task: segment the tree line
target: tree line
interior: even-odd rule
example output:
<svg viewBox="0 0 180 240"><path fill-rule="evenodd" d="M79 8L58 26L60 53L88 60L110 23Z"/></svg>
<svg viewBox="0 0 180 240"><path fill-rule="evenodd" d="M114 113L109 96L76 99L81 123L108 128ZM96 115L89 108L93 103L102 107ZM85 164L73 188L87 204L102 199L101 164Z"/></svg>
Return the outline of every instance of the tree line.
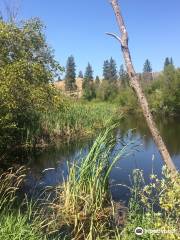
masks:
<svg viewBox="0 0 180 240"><path fill-rule="evenodd" d="M129 86L129 78L123 64L120 65L119 72L116 62L112 57L104 61L102 69L102 79L98 76L94 77L94 72L91 64L89 62L86 68L84 74L80 70L77 76L76 71L76 66L75 59L72 54L67 60L65 78L64 77L65 83L65 91L76 91L77 89L76 82L76 78L82 78L83 83L82 85L84 98L90 100L94 98L98 97L102 100L107 100L111 96L116 94L118 88L124 88ZM141 73L139 75L140 80L144 81L145 83L153 80L153 72L151 62L147 59L146 59ZM164 71L168 65L174 66L172 57L166 57L164 63Z"/></svg>

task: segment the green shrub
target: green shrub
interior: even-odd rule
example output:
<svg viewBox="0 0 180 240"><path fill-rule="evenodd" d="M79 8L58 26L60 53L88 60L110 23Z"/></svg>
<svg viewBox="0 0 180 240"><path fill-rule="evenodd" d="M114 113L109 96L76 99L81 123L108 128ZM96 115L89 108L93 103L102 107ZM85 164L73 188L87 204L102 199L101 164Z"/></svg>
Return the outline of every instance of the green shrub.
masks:
<svg viewBox="0 0 180 240"><path fill-rule="evenodd" d="M1 134L0 141L0 155L6 151L22 144L34 143L36 140L40 126L39 119L39 113L46 110L50 105L51 107L54 96L54 91L49 84L58 72L62 70L55 60L51 49L47 46L44 34L43 33L43 27L41 22L37 19L33 19L26 22L16 25L13 23L7 23L1 20L0 21L0 40L1 46L0 59L0 130Z"/></svg>
<svg viewBox="0 0 180 240"><path fill-rule="evenodd" d="M172 66L168 66L160 77L149 85L145 90L147 94L149 101L150 106L153 112L159 113L160 112L170 114L179 114L180 112L180 95L179 91L180 85L180 70L178 69L175 70Z"/></svg>
<svg viewBox="0 0 180 240"><path fill-rule="evenodd" d="M102 101L112 100L116 96L118 91L117 86L113 83L109 83L109 81L107 80L103 80L98 86L96 89L96 98Z"/></svg>
<svg viewBox="0 0 180 240"><path fill-rule="evenodd" d="M136 111L138 108L137 98L136 97L133 91L133 90L128 87L127 88L123 88L123 89L119 91L118 95L116 97L113 102L114 102L119 106L123 108L125 110L132 111Z"/></svg>

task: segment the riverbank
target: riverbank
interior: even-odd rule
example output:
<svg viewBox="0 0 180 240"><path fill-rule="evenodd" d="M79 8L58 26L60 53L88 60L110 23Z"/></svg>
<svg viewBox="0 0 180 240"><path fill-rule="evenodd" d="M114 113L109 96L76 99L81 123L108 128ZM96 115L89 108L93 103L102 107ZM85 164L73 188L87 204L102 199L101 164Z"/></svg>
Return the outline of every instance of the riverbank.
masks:
<svg viewBox="0 0 180 240"><path fill-rule="evenodd" d="M119 201L117 200L123 199L123 201L127 201L129 199L129 195L125 188L118 186L112 186L114 185L122 183L130 186L129 176L135 167L144 170L146 180L153 170L160 178L161 176L161 170L163 163L163 161L161 157L144 120L142 116L128 115L119 121L119 127L115 130L116 140L117 138L116 149L118 150L122 148L124 144L130 141L133 141L132 148L130 148L127 154L116 164L116 168L113 168L110 179L112 183L111 191L113 199ZM60 143L55 146L43 150L32 157L32 160L29 166L32 170L32 174L29 178L29 189L32 189L34 184L40 187L42 182L45 186L59 184L62 180L62 174L66 179L67 173L67 163L80 159L88 154L96 138L94 135L92 138L78 139L64 143ZM156 118L156 122L166 144L174 163L179 170L180 168L180 136L179 119L167 118ZM44 172L45 168L51 168L51 170Z"/></svg>
<svg viewBox="0 0 180 240"><path fill-rule="evenodd" d="M84 137L90 137L95 134L101 129L105 128L109 119L113 119L116 120L121 117L122 113L116 104L112 104L107 102L89 102L81 100L77 100L69 99L69 103L65 106L63 110L49 111L42 115L41 121L44 137L46 132L50 141L49 142L60 139L64 140Z"/></svg>
<svg viewBox="0 0 180 240"><path fill-rule="evenodd" d="M77 163L75 162L69 165L69 174L66 180L53 189L56 190L56 198L52 202L50 197L45 198L42 203L42 197L35 202L29 199L25 195L19 206L17 195L18 189L21 187L26 175L26 170L22 168L15 171L11 170L1 175L0 202L1 225L0 232L0 239L5 239L9 240L13 238L28 240L44 239L90 239L113 239L117 240L126 239L135 240L137 237L134 232L136 227L140 226L144 229L151 229L169 232L168 234L158 234L146 231L143 235L141 239L150 240L159 240L180 239L178 234L180 206L179 198L180 190L180 178L179 173L176 177L172 178L166 168L163 168L163 178L159 180L155 174L149 175L150 183L146 184L142 170L134 170L131 175L132 183L129 189L131 195L127 209L124 208L122 204L117 204L112 201L111 195L109 189L109 175L114 165L126 151L126 145L115 154L112 161L108 158L115 145L116 139L114 134L114 130L118 126L112 125L101 133L94 143L87 156ZM51 190L49 187L46 191L46 195L49 196Z"/></svg>
<svg viewBox="0 0 180 240"><path fill-rule="evenodd" d="M89 102L81 100L77 100L65 97L59 93L54 96L57 100L55 104L44 111L38 113L38 119L36 123L30 131L29 128L25 129L22 129L23 133L25 131L25 135L23 134L24 138L19 139L19 134L14 133L12 137L8 132L3 135L0 139L5 139L3 145L7 142L7 143L1 156L2 161L5 162L9 155L11 156L18 152L26 152L30 154L30 152L37 152L62 143L70 142L81 139L87 139L91 138L96 135L107 126L109 120L116 121L121 118L122 112L119 107L115 104L103 102ZM10 135L14 141L11 144L10 140Z"/></svg>

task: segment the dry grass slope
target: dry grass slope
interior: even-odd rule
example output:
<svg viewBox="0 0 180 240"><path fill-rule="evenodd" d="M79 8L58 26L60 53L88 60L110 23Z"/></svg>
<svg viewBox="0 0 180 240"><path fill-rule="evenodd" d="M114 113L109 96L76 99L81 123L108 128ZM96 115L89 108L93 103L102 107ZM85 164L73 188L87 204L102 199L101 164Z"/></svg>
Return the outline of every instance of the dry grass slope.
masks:
<svg viewBox="0 0 180 240"><path fill-rule="evenodd" d="M62 90L62 92L66 93L68 95L72 95L76 96L80 98L82 95L82 88L83 78L77 78L76 81L77 90L72 92L66 92L65 89L65 82L64 80L55 82L54 84L57 89Z"/></svg>

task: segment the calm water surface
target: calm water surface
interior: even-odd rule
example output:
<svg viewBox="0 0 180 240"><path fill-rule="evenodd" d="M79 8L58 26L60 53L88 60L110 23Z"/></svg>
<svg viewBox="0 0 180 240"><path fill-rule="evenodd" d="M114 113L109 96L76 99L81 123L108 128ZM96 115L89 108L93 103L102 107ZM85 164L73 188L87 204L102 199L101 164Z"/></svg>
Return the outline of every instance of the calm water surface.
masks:
<svg viewBox="0 0 180 240"><path fill-rule="evenodd" d="M157 149L147 128L144 119L141 117L129 116L124 120L123 120L119 129L117 129L117 138L122 140L117 142L116 150L120 150L123 144L133 141L134 144L129 148L129 153L121 157L112 171L110 176L110 180L112 196L114 200L127 200L129 196L129 190L125 187L119 186L117 184L130 185L130 177L134 168L143 169L145 179L148 183L148 177L152 172L152 171L160 177L161 175L161 170L163 163L162 159ZM71 162L77 159L79 159L86 155L93 143L94 139L77 141L67 144L62 144L55 148L47 150L36 156L30 164L31 172L28 176L26 187L30 191L34 191L33 188L39 189L45 186L52 186L56 185L64 179L67 175L67 161ZM157 124L173 160L177 168L180 169L180 118L170 118L162 117L156 119ZM44 169L50 169L45 171Z"/></svg>

